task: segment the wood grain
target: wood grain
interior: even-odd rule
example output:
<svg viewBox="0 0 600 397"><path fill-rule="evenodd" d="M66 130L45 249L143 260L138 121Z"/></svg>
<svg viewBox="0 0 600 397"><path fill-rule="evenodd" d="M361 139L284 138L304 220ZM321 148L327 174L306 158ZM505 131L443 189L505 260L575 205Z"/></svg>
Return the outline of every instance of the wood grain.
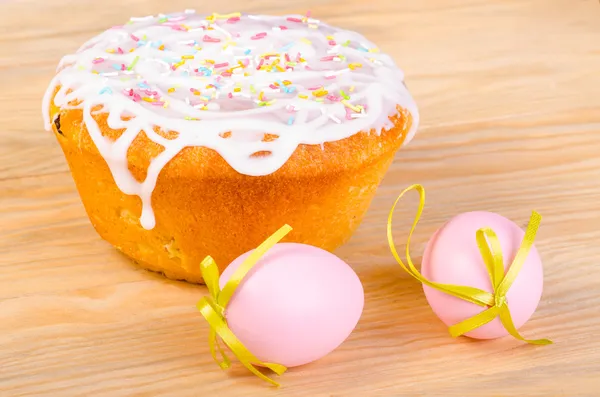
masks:
<svg viewBox="0 0 600 397"><path fill-rule="evenodd" d="M0 2L0 121L0 396L9 396L405 396L597 396L600 385L600 280L597 263L600 259L600 94L600 4L591 0L428 0L228 1L222 10L213 10L210 2L133 0L126 1L11 0ZM210 358L206 341L207 327L193 307L206 288L172 281L139 269L97 237L84 212L58 145L42 128L40 99L61 55L74 50L87 38L130 17L194 7L202 11L269 13L305 12L308 8L320 19L362 32L396 58L422 111L422 128L412 144L398 155L359 231L337 254L353 265L366 287L366 309L357 329L337 351L318 362L284 374L281 389L270 389L238 366L223 373ZM458 212L478 209L498 212L524 224L533 208L545 215L537 244L545 263L545 292L540 307L523 331L529 336L553 338L555 345L541 348L527 347L509 338L487 342L451 338L427 306L421 288L396 266L385 243L385 217L394 198L408 183L424 183L429 191L426 213L415 238L414 252L421 252L428 237L447 219ZM403 242L416 202L408 200L398 211L396 227L399 245Z"/></svg>

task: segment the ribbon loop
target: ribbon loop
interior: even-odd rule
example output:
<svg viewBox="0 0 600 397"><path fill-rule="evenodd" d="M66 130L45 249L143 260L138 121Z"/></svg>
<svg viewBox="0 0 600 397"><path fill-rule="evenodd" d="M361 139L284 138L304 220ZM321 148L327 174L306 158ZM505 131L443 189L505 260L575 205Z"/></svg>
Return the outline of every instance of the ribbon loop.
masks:
<svg viewBox="0 0 600 397"><path fill-rule="evenodd" d="M498 317L509 334L517 339L532 344L541 345L552 344L550 340L545 339L533 340L526 340L521 336L513 323L506 297L507 292L519 273L527 257L532 246L542 218L537 212L533 212L522 243L506 274L504 270L504 262L500 242L495 232L489 228L483 228L477 231L475 238L484 263L489 275L492 287L493 293L468 286L459 286L439 283L428 280L415 268L410 256L410 241L424 209L425 199L425 191L423 185L415 184L404 190L398 197L394 203L389 214L387 228L388 242L393 256L404 270L423 284L458 298L488 308L480 313L459 323L449 327L449 332L454 338L465 334L490 322ZM406 259L408 266L404 264L396 251L392 233L392 218L396 207L401 198L408 192L413 190L418 191L420 200L415 218L407 239L406 250Z"/></svg>
<svg viewBox="0 0 600 397"><path fill-rule="evenodd" d="M228 325L225 314L226 307L236 290L247 274L266 252L276 244L292 230L289 225L285 225L276 232L255 249L236 270L222 290L220 288L218 266L212 257L208 256L203 260L200 266L203 278L209 291L210 296L204 297L198 302L197 308L210 325L209 344L212 357L222 369L230 368L231 362L219 341L220 339L247 369L260 378L276 386L280 385L259 371L256 366L266 367L279 376L287 370L285 366L274 363L263 362L247 349L231 330Z"/></svg>

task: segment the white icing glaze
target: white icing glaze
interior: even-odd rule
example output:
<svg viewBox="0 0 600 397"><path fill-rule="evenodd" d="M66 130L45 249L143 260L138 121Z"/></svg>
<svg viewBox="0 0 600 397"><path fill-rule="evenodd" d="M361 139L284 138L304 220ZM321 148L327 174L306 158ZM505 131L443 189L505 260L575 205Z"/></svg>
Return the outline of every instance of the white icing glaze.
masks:
<svg viewBox="0 0 600 397"><path fill-rule="evenodd" d="M156 226L150 199L159 174L168 162L186 146L203 146L215 150L238 172L253 176L260 176L275 172L286 162L300 144L316 144L343 139L359 132L374 129L378 132L393 127L389 117L397 113L396 105L400 105L411 113L413 122L404 144L412 139L420 122L417 107L403 82L403 73L389 56L378 51L374 45L358 33L332 27L314 19L300 16L257 16L240 14L201 16L187 10L176 14L132 18L126 25L112 28L85 43L75 54L63 57L44 97L43 112L46 129L51 128L50 102L55 89L60 86L53 103L60 108L78 107L83 109L83 120L92 139L107 163L118 187L126 194L140 196L142 203L141 225L148 230ZM151 161L145 181L139 183L128 170L127 149L141 131L165 150ZM108 127L126 131L115 141L103 136L91 110L99 104L108 116ZM175 139L167 139L154 132L154 126L179 133ZM262 141L265 133L277 135L278 139L268 142ZM258 152L270 152L267 156L251 157ZM68 105L73 100L81 101L77 106ZM122 115L135 116L123 121Z"/></svg>

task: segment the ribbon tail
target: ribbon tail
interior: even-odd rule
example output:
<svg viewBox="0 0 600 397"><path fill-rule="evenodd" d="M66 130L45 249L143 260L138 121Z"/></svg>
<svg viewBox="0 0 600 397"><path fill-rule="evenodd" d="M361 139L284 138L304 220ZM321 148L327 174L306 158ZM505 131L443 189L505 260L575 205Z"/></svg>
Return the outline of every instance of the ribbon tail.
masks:
<svg viewBox="0 0 600 397"><path fill-rule="evenodd" d="M217 333L238 359L246 368L260 378L278 387L280 386L278 382L268 377L258 370L255 366L256 365L264 366L272 370L278 375L282 375L287 369L285 366L277 364L265 363L260 360L250 352L224 323L216 325L216 331Z"/></svg>
<svg viewBox="0 0 600 397"><path fill-rule="evenodd" d="M530 344L539 345L548 345L554 343L550 340L546 339L528 340L521 336L514 324L507 304L505 304L500 308L499 313L500 319L503 325L510 335L520 340Z"/></svg>
<svg viewBox="0 0 600 397"><path fill-rule="evenodd" d="M251 362L244 360L240 360L243 365L250 371L258 377L265 381L266 381L277 387L280 387L280 384L274 380L270 378L265 375L254 366ZM277 364L265 364L265 368L266 366L278 375L282 375L285 372L286 368Z"/></svg>
<svg viewBox="0 0 600 397"><path fill-rule="evenodd" d="M227 355L219 342L219 339L215 331L211 328L209 339L209 342L212 356L218 364L223 370L227 369L231 367L231 361ZM215 346L221 356L221 360L218 359L216 353Z"/></svg>
<svg viewBox="0 0 600 397"><path fill-rule="evenodd" d="M198 302L197 307L200 312L210 325L209 342L210 351L213 358L222 369L227 369L231 366L231 362L220 344L215 330L212 325L213 319L220 317L220 314L217 312L208 298L204 297ZM217 352L221 355L221 359L219 359Z"/></svg>
<svg viewBox="0 0 600 397"><path fill-rule="evenodd" d="M445 293L480 306L494 306L494 298L491 293L472 287L451 285L433 282L424 277L417 269L410 256L410 246L411 240L424 208L425 202L425 191L422 185L416 184L407 188L398 196L391 209L388 216L387 227L387 234L388 242L392 255L404 271L422 283ZM407 240L406 249L406 257L407 265L403 262L395 247L392 228L393 216L396 206L404 195L412 190L416 190L419 194L420 199L418 209Z"/></svg>
<svg viewBox="0 0 600 397"><path fill-rule="evenodd" d="M210 341L211 353L221 368L229 368L230 362L225 353L221 348L218 342L219 338L228 346L231 351L246 368L260 378L278 387L279 384L259 371L254 365L264 366L270 369L279 376L287 370L286 366L270 363L264 363L251 353L242 343L229 328L224 317L215 309L216 304L204 296L198 304L198 308L209 324L211 328ZM223 361L219 361L217 357L217 349L223 357Z"/></svg>
<svg viewBox="0 0 600 397"><path fill-rule="evenodd" d="M457 324L450 326L449 329L451 336L456 337L463 335L492 321L499 313L499 309L495 306L480 313Z"/></svg>

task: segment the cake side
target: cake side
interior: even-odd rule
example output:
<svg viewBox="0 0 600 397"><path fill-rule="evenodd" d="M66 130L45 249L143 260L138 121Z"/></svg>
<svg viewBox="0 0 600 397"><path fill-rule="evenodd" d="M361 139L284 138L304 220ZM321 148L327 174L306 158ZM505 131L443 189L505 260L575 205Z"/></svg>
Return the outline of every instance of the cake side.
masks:
<svg viewBox="0 0 600 397"><path fill-rule="evenodd" d="M173 279L202 282L198 265L206 255L212 255L223 268L239 255L255 247L267 236L286 222L295 228L286 241L309 244L332 251L347 241L360 223L410 125L410 117L401 111L393 128L380 134L360 133L341 141L318 145L301 145L285 165L273 174L257 177L236 173L218 153L206 148L190 147L180 152L161 172L151 197L157 223L151 230L144 229L140 222L142 203L138 196L125 194L116 184L107 163L94 144L81 120L81 110L61 110L60 123L54 124L55 135L63 150L88 216L99 235L146 269L160 272ZM134 175L142 178L143 166L153 153L153 146L140 142L139 153L127 156ZM120 133L105 126L107 136ZM103 115L98 114L99 124ZM352 153L360 153L360 159Z"/></svg>

